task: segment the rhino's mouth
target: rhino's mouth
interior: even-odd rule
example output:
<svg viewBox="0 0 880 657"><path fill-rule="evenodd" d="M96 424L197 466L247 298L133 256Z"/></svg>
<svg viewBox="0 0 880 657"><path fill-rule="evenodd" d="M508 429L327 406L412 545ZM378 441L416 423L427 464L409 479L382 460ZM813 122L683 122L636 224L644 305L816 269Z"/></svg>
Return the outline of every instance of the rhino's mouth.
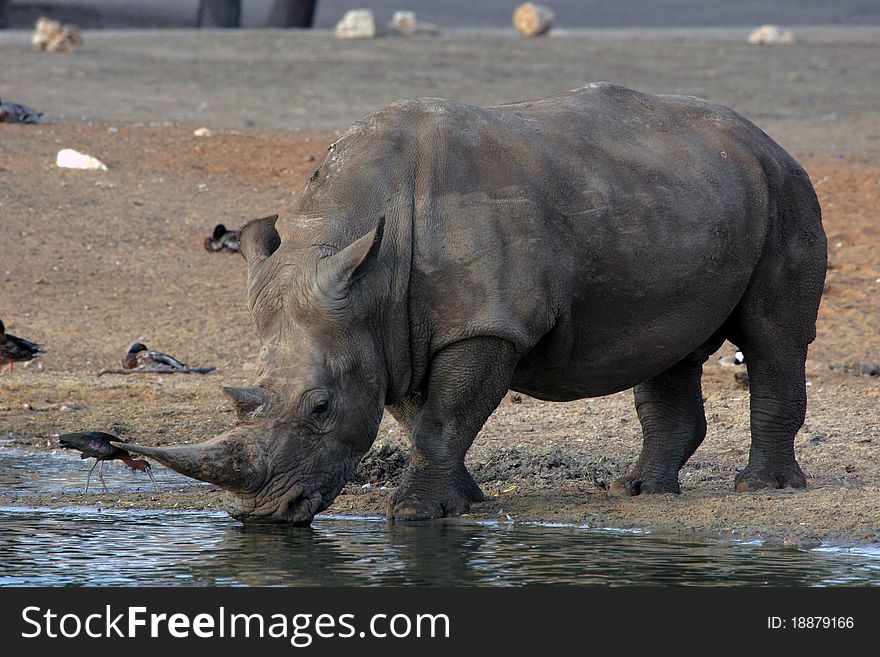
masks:
<svg viewBox="0 0 880 657"><path fill-rule="evenodd" d="M303 485L295 485L280 497L270 503L265 500L257 501L258 496L243 496L227 492L226 509L231 516L240 521L250 523L287 524L298 526L309 525L317 514L330 505L324 503L324 496L319 492L307 492Z"/></svg>

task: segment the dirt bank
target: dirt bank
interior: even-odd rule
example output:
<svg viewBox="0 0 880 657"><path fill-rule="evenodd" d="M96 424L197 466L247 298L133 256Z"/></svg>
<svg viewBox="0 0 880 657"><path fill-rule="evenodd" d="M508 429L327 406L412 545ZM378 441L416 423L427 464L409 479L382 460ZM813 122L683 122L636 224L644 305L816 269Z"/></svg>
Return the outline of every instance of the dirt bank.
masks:
<svg viewBox="0 0 880 657"><path fill-rule="evenodd" d="M260 131L220 131L211 138L195 138L189 128L99 124L3 125L0 158L2 236L0 266L0 311L9 331L46 343L49 354L37 364L0 375L0 435L20 445L52 449L57 432L97 427L150 445L200 441L231 425L234 416L219 393L219 386L249 383L258 344L244 301L245 263L238 255L207 254L200 242L216 221L234 225L254 216L288 211L330 135ZM630 393L566 404L550 404L526 398L520 403L505 401L483 429L467 461L489 499L473 509L477 516L585 523L608 527L646 527L656 530L771 539L809 545L820 541L880 543L880 380L838 366L880 361L880 259L876 210L880 201L880 168L849 156L803 158L821 197L831 248L829 277L815 345L808 363L810 413L796 445L810 487L805 491L732 492L733 475L746 462L748 450L748 395L734 380L735 369L709 360L703 382L710 436L682 471L682 496L614 498L601 488L636 458L641 440ZM405 451L393 422L386 418L374 448L331 512L379 514L405 463ZM204 508L220 505L220 492L189 489L156 493L20 495L0 490L0 503ZM215 365L218 371L206 376L95 376L101 368L116 366L129 342L138 339L196 365ZM102 173L58 170L53 164L56 151L70 146L100 157L111 169ZM729 344L718 355L734 352Z"/></svg>

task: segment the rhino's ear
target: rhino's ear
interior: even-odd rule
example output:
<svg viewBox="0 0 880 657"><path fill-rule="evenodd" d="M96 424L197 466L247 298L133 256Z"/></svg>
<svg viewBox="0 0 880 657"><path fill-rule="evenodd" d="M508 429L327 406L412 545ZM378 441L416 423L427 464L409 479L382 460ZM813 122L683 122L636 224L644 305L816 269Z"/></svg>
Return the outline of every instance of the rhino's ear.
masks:
<svg viewBox="0 0 880 657"><path fill-rule="evenodd" d="M376 228L337 253L320 261L319 268L319 284L324 291L339 297L344 296L353 282L365 274L378 258L384 234L385 217L381 216L378 221Z"/></svg>
<svg viewBox="0 0 880 657"><path fill-rule="evenodd" d="M250 221L241 228L240 239L240 250L250 266L271 255L280 246L281 240L275 226L278 214Z"/></svg>

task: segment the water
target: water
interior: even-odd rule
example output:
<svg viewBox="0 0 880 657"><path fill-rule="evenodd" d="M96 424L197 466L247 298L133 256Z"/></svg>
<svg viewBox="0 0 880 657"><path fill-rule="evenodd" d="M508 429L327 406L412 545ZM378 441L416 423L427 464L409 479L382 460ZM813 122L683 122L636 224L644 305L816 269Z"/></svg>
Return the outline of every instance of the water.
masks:
<svg viewBox="0 0 880 657"><path fill-rule="evenodd" d="M105 586L146 585L296 586L303 585L495 585L768 585L783 586L880 585L880 553L869 550L804 550L773 548L757 544L702 540L673 540L648 534L541 525L448 521L391 525L380 519L319 517L310 528L241 525L221 512L0 506L0 585ZM0 449L0 492L82 490L86 464L62 455ZM114 491L147 488L145 480L120 468L107 472L107 485ZM156 470L162 486L188 484L189 480ZM33 467L27 473L18 465L27 458Z"/></svg>
<svg viewBox="0 0 880 657"><path fill-rule="evenodd" d="M31 493L83 493L85 488L88 472L94 463L93 459L80 460L79 451L62 449L51 452L46 452L2 446L0 450L0 492ZM114 492L148 492L154 490L147 474L133 470L118 461L105 462L104 479L108 489ZM174 489L209 486L165 468L158 464L152 463L153 474L160 489ZM89 492L103 492L97 466L92 473Z"/></svg>

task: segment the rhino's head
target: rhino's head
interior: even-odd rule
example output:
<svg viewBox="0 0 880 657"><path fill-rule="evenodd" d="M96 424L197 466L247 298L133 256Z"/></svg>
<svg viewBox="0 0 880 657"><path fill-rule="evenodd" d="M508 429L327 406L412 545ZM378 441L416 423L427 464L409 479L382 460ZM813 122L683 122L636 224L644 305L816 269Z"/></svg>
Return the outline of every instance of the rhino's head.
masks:
<svg viewBox="0 0 880 657"><path fill-rule="evenodd" d="M283 242L275 228L275 217L252 221L241 232L241 250L248 262L248 300L262 343L259 378L252 388L223 388L238 414L235 428L204 444L163 448L127 448L150 457L186 475L219 485L227 491L228 510L234 517L246 521L306 524L331 504L375 438L382 413L387 375L373 310L385 276L377 265L385 220L380 218L377 228L341 250L329 246Z"/></svg>

